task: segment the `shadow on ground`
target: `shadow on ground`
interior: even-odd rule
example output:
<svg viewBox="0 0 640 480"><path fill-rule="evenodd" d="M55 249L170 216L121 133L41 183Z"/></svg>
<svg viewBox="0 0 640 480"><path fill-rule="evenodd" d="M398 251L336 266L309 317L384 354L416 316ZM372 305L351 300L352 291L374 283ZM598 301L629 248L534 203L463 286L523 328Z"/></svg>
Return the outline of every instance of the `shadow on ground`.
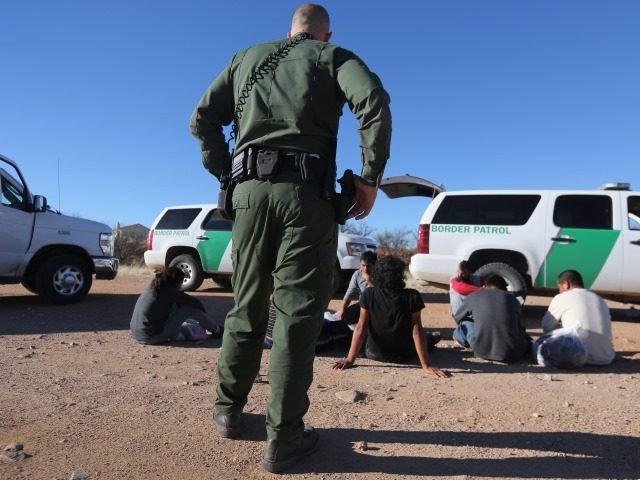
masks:
<svg viewBox="0 0 640 480"><path fill-rule="evenodd" d="M13 335L44 334L74 332L122 330L128 330L131 317L138 295L95 293L87 296L82 302L69 305L51 305L38 296L10 296L0 298L0 335ZM232 297L218 296L199 296L198 298L203 302L208 314L215 320L223 321L233 302Z"/></svg>

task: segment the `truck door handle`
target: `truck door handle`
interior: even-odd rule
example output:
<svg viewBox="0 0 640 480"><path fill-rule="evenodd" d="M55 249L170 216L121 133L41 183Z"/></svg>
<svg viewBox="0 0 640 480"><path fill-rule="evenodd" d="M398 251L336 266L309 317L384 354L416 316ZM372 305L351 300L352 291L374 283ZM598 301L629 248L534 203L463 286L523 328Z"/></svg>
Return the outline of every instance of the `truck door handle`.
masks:
<svg viewBox="0 0 640 480"><path fill-rule="evenodd" d="M196 238L196 239L201 240L209 240L209 239L206 235L202 235L197 237Z"/></svg>
<svg viewBox="0 0 640 480"><path fill-rule="evenodd" d="M630 241L630 243L634 245L639 245L640 247L640 240L636 240L634 241Z"/></svg>
<svg viewBox="0 0 640 480"><path fill-rule="evenodd" d="M552 237L551 240L555 242L568 243L576 243L576 241L574 238L570 237Z"/></svg>

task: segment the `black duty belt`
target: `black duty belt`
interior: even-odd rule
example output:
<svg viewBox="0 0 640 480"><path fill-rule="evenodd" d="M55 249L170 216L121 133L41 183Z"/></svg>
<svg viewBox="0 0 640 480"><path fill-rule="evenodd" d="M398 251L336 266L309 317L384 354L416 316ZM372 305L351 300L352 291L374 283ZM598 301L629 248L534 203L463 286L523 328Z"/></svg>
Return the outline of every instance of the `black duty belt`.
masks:
<svg viewBox="0 0 640 480"><path fill-rule="evenodd" d="M238 183L251 179L268 179L280 172L287 171L300 172L304 180L312 183L321 184L325 169L325 163L318 154L302 152L272 149L267 149L250 147L233 158L231 169L231 178L233 182Z"/></svg>

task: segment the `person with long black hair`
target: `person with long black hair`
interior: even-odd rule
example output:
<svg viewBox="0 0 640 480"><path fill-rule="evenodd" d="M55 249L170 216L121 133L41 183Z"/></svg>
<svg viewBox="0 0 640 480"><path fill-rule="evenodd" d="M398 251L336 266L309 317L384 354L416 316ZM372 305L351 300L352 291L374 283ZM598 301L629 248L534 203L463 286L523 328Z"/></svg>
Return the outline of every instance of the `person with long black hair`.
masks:
<svg viewBox="0 0 640 480"><path fill-rule="evenodd" d="M211 332L214 337L219 337L222 333L222 327L218 325L206 315L204 306L200 300L183 292L178 288L182 285L185 273L179 267L168 267L156 273L154 278L141 294L137 301L131 318L130 329L132 338L140 343L153 345L167 342L180 336L182 324L191 321L195 321L205 329Z"/></svg>
<svg viewBox="0 0 640 480"><path fill-rule="evenodd" d="M378 261L373 269L372 286L363 291L360 301L360 316L352 338L348 356L332 364L332 369L341 369L352 367L364 343L365 357L379 361L397 363L411 363L418 359L424 371L439 377L445 377L446 373L429 363L429 347L437 343L438 337L424 335L420 312L425 306L421 296L417 290L407 288L404 279L405 264L400 258L390 255Z"/></svg>

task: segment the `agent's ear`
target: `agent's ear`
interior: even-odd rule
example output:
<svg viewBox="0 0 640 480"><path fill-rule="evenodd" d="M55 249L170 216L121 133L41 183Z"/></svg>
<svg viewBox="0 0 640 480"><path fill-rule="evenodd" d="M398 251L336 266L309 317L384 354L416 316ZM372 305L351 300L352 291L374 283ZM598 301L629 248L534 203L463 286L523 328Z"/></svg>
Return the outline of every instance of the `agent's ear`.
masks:
<svg viewBox="0 0 640 480"><path fill-rule="evenodd" d="M332 32L328 32L323 36L322 41L327 42L329 42L331 38L332 34Z"/></svg>

